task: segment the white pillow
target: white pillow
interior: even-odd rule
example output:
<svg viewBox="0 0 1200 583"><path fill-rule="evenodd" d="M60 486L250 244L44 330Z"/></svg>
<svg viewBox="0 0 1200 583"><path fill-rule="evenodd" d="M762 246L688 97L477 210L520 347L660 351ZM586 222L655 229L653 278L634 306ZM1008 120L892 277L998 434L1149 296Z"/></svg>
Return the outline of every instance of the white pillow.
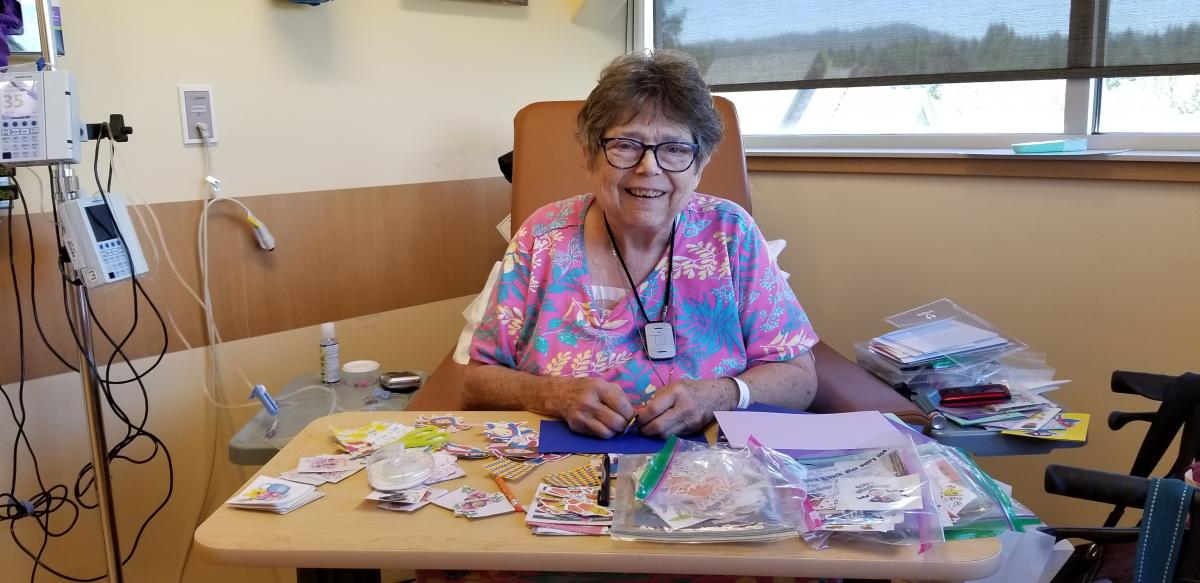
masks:
<svg viewBox="0 0 1200 583"><path fill-rule="evenodd" d="M502 262L495 262L483 289L462 312L466 322L462 331L453 356L454 361L459 364L465 365L469 363L469 348L474 333L482 319L488 303L490 296L498 278Z"/></svg>

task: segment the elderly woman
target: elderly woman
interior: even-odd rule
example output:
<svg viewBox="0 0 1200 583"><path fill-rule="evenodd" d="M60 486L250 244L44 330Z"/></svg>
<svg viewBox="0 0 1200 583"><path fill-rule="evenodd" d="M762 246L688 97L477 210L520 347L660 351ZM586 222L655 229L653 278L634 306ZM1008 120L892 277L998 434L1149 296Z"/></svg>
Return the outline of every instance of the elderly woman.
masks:
<svg viewBox="0 0 1200 583"><path fill-rule="evenodd" d="M663 436L699 431L713 419L713 412L747 407L751 401L804 409L815 395L816 381L810 349L818 340L795 296L768 255L763 236L746 211L730 201L694 192L711 154L722 138L722 122L693 58L677 51L656 51L626 55L610 63L578 115L578 134L594 190L538 209L518 230L504 256L502 272L471 346L465 400L471 408L522 409L563 418L574 431L608 438L636 423L643 434Z"/></svg>

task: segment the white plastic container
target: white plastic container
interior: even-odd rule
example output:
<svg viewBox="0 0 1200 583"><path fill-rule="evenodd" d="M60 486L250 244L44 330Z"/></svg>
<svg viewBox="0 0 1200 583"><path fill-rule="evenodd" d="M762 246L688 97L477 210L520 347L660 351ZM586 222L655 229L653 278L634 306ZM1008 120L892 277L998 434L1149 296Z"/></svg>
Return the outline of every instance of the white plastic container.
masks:
<svg viewBox="0 0 1200 583"><path fill-rule="evenodd" d="M342 377L345 384L357 388L368 388L378 384L380 372L380 365L378 362L369 360L358 360L349 362L342 366Z"/></svg>
<svg viewBox="0 0 1200 583"><path fill-rule="evenodd" d="M382 492L393 492L419 486L433 473L435 461L431 454L422 450L405 449L402 445L394 444L385 447L368 457L368 482L373 489Z"/></svg>

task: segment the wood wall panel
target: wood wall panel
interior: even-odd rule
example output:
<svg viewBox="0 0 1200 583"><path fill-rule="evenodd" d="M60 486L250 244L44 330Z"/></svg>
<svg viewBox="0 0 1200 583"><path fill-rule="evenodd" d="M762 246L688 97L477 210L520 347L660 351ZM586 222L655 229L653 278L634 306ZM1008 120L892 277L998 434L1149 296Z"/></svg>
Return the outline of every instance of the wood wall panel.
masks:
<svg viewBox="0 0 1200 583"><path fill-rule="evenodd" d="M494 227L509 210L510 187L502 178L468 180L259 196L242 200L269 226L278 243L274 253L260 251L238 206L221 203L210 212L210 281L217 323L225 341L255 336L466 295L480 290L492 263L499 258L505 246ZM54 232L48 216L36 213L30 216L36 245L38 314L52 344L72 362L76 362L63 310L62 285L53 261ZM204 345L202 310L170 272L165 257L155 258L146 232L138 226L152 272L138 279L165 315L169 313L192 346ZM199 272L196 254L196 226L202 203L191 201L152 205L177 268L198 293ZM34 329L30 302L29 253L24 217L14 214L12 223L16 263L25 323L26 379L66 371L44 346ZM16 305L9 269L8 220L0 220L0 257L6 259L0 276L0 382L8 384L19 378ZM122 283L91 292L97 316L118 339L128 330L134 313L130 284ZM150 355L161 347L162 331L148 305L142 301L137 308L140 323L125 352L133 357ZM112 347L96 332L97 357L104 363ZM169 351L184 349L168 323ZM113 378L124 378L118 367Z"/></svg>

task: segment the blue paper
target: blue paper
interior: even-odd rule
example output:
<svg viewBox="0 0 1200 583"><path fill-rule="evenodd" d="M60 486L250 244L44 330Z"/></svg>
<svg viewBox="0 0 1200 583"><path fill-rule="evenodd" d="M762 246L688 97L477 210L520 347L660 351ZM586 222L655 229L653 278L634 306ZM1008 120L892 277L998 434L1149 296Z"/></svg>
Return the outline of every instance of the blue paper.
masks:
<svg viewBox="0 0 1200 583"><path fill-rule="evenodd" d="M633 431L623 436L618 436L608 439L602 439L575 433L561 420L542 420L540 426L539 443L538 447L539 453L611 453L634 454L654 453L662 449L667 440L645 436ZM707 442L702 432L691 436L681 436L681 438L698 442Z"/></svg>

